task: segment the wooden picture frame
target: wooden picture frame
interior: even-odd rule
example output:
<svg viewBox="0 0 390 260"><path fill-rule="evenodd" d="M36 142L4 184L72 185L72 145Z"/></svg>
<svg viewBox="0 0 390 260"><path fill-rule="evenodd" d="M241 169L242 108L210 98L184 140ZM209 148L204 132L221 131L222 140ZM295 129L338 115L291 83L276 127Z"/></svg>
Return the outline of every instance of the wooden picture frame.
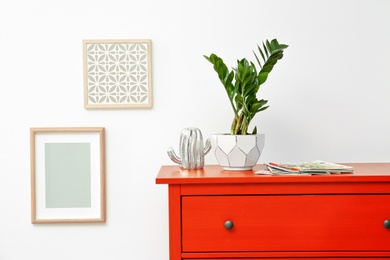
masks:
<svg viewBox="0 0 390 260"><path fill-rule="evenodd" d="M68 128L30 128L30 137L31 175L31 220L32 224L51 223L104 223L106 219L105 160L105 132L103 127L70 127Z"/></svg>
<svg viewBox="0 0 390 260"><path fill-rule="evenodd" d="M147 108L152 107L152 70L151 43L151 39L115 40L97 40L85 39L83 42L84 84L84 108Z"/></svg>

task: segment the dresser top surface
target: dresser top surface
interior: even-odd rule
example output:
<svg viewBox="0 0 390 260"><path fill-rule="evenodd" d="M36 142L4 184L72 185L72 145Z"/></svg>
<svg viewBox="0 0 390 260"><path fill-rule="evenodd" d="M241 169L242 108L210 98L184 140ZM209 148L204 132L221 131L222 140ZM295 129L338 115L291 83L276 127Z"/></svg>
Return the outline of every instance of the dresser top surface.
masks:
<svg viewBox="0 0 390 260"><path fill-rule="evenodd" d="M354 170L353 173L346 173L340 174L300 176L270 175L259 175L254 173L254 172L265 168L265 165L260 164L255 166L254 171L224 171L220 165L205 165L203 169L197 170L182 170L176 165L165 165L161 167L156 179L156 184L197 184L220 183L275 183L307 182L366 182L370 181L375 182L387 181L390 182L390 163L340 163L344 165L352 166Z"/></svg>

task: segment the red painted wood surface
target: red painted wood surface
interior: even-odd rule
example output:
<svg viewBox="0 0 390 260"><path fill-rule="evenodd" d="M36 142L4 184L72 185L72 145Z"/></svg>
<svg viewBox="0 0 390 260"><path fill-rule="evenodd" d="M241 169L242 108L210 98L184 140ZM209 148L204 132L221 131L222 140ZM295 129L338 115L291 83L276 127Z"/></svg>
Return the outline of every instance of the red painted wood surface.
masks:
<svg viewBox="0 0 390 260"><path fill-rule="evenodd" d="M390 230L383 227L384 220L390 219L390 195L344 195L340 196L332 195L296 195L294 196L183 196L182 201L182 234L183 252L190 252L249 251L355 251L359 250L370 251L390 250ZM223 226L226 220L231 220L235 225L230 231Z"/></svg>
<svg viewBox="0 0 390 260"><path fill-rule="evenodd" d="M176 166L162 166L156 179L156 184L168 184L169 190L170 260L193 259L272 259L277 258L281 259L318 258L326 259L359 258L369 259L380 258L390 259L390 231L383 226L384 219L390 219L390 163L358 163L353 164L343 163L354 167L354 173L350 174L319 176L273 176L255 175L253 171L233 172L223 171L221 167L216 165L206 166L202 170L192 171L181 170ZM231 231L224 229L223 224L229 218L236 224ZM263 169L265 165L257 165L255 170Z"/></svg>
<svg viewBox="0 0 390 260"><path fill-rule="evenodd" d="M254 257L256 258L250 257L252 258L217 258L219 260L266 260L308 260L308 258L305 257L299 258L286 257L282 258L269 257L263 258L265 257L258 258L260 257ZM375 257L376 258L366 258L356 257L350 258L352 257L344 258L335 257L327 258L329 257L323 258L325 257L316 258L319 260L375 260L388 259L386 258L381 258L379 259ZM186 258L183 260L199 260L199 258ZM201 258L203 260L216 260L216 258ZM309 258L309 259L313 259L314 258Z"/></svg>
<svg viewBox="0 0 390 260"><path fill-rule="evenodd" d="M368 182L372 180L375 181L388 181L390 177L390 163L342 163L342 164L354 167L354 172L351 174L329 175L323 176L275 176L255 175L253 171L224 171L219 165L206 165L202 170L182 170L177 166L162 166L156 179L156 184L189 184L236 183L286 183L303 182L307 183L326 182ZM266 166L262 165L257 165L254 169L254 171L262 169Z"/></svg>
<svg viewBox="0 0 390 260"><path fill-rule="evenodd" d="M169 234L170 240L169 244L170 248L170 259L172 260L177 259L181 259L181 225L178 223L181 223L181 202L180 189L180 185L170 185L169 188Z"/></svg>
<svg viewBox="0 0 390 260"><path fill-rule="evenodd" d="M352 252L348 251L328 252L324 251L320 252L312 252L290 251L275 251L263 252L255 251L257 252L250 251L252 252L222 252L212 253L208 252L200 253L183 253L182 255L183 259L188 260L200 259L205 260L213 259L224 260L245 260L249 259L254 260L267 260L265 259L279 260L296 259L294 260L306 259L304 260L312 259L317 260L332 259L355 260L357 259L362 260L370 260L389 259L389 253L385 251L360 251Z"/></svg>

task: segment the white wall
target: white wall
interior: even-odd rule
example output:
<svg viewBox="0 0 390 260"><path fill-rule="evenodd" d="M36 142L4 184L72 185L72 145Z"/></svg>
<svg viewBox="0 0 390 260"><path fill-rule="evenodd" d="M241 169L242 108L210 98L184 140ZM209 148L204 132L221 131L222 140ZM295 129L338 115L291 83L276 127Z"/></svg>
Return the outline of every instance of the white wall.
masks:
<svg viewBox="0 0 390 260"><path fill-rule="evenodd" d="M266 133L266 146L259 162L278 161L302 161L320 159L338 162L373 162L390 160L390 75L390 1L386 0L263 0L197 0L151 0L145 1L95 0L61 1L39 0L0 0L0 112L2 124L0 130L0 260L125 259L168 260L167 189L165 185L155 185L155 177L161 164L172 164L165 152L170 145L177 148L180 131L186 126L198 126L207 138L213 133L228 131L232 115L224 92L211 66L201 55L216 52L232 67L237 58L254 58L251 51L264 39L278 38L281 43L289 44L285 57L275 68L261 92L264 98L269 99L270 109L254 118L260 132ZM107 184L107 224L30 225L30 189L29 128L46 126L104 126L106 130ZM135 39L152 38L154 104L152 109L86 110L83 105L82 39ZM206 163L215 163L213 156L208 154Z"/></svg>

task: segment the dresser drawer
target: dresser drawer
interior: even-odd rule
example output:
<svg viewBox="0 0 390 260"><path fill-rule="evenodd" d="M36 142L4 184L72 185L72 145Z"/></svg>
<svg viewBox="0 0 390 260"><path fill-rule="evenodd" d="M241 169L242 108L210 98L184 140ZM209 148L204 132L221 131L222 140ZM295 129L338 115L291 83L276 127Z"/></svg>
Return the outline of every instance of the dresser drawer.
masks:
<svg viewBox="0 0 390 260"><path fill-rule="evenodd" d="M270 196L182 196L182 252L279 251L337 251L390 250L390 230L384 227L384 221L390 218L390 195L290 195ZM230 230L224 226L227 220L234 224Z"/></svg>

